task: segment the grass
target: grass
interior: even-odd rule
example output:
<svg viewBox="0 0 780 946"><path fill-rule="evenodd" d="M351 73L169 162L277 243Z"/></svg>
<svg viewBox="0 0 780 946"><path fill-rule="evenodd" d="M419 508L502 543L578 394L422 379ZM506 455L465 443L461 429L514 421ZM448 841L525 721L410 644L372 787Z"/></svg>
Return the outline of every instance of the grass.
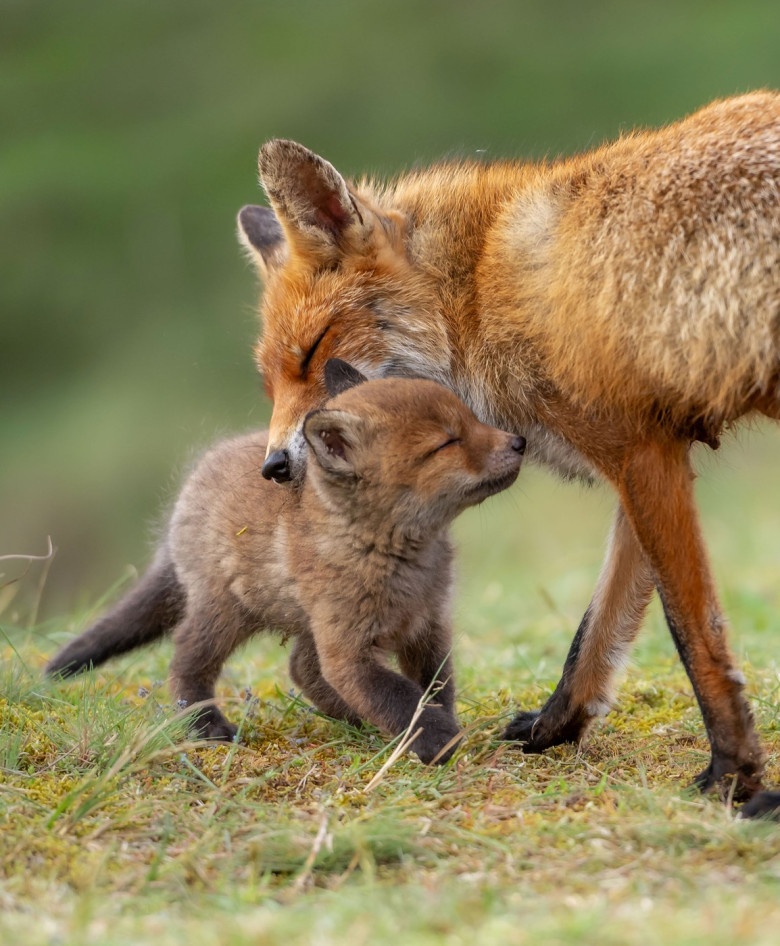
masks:
<svg viewBox="0 0 780 946"><path fill-rule="evenodd" d="M780 830L774 825L740 822L723 804L684 789L708 757L700 717L657 610L653 609L615 710L585 744L527 757L496 739L516 705L537 706L551 689L595 575L612 502L605 493L570 488L528 471L510 496L492 501L458 522L461 573L456 620L460 718L469 731L465 747L444 767L431 769L403 756L370 785L393 751L382 735L324 719L288 691L284 652L275 640L258 639L227 667L220 691L228 715L241 722L241 745L208 747L186 741L183 719L169 705L164 681L170 647L143 651L73 681L51 685L40 677L45 656L100 611L26 630L5 624L0 725L0 940L30 944L225 943L466 943L775 943L780 914ZM780 445L775 433L727 448L725 462L710 468L699 486L705 526L769 760L768 783L780 784L780 676L773 646L780 623L777 576L780 509L773 500Z"/></svg>

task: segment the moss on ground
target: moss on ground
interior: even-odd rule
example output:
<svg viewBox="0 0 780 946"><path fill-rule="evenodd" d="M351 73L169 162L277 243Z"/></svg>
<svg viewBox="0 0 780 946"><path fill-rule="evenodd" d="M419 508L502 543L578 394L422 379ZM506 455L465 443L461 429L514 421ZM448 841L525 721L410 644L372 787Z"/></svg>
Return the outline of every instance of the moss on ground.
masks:
<svg viewBox="0 0 780 946"><path fill-rule="evenodd" d="M444 941L462 927L515 931L505 941L522 942L523 900L534 904L527 924L540 933L562 909L572 930L579 929L573 904L595 917L634 906L650 916L685 911L696 898L716 913L729 898L746 898L780 921L780 906L770 911L765 899L780 892L780 832L771 826L740 822L717 799L701 797L682 788L706 761L707 746L685 676L671 660L629 675L619 694L619 708L581 748L560 747L540 756L526 756L496 738L515 703L506 693L468 692L459 709L469 732L466 744L449 765L431 770L403 756L369 789L390 751L381 735L322 718L273 683L284 679L283 656L264 646L245 655L242 673L256 677L262 698L228 682L221 690L229 713L242 721L242 744L210 746L186 741L181 718L166 705L165 688L154 682L166 654L155 651L132 663L123 684L119 671L101 672L72 683L47 684L32 671L14 699L0 701L2 743L0 783L0 879L7 932L24 916L42 911L59 941L103 942L106 931L126 930L116 942L143 941L164 912L174 929L188 928L195 914L238 944L262 913L269 942L303 934L280 909L327 910L360 928L359 891L385 902L406 889L418 918L404 917L411 935ZM769 748L769 781L780 782L776 671L752 673L758 721ZM34 638L5 650L6 665L39 663ZM538 685L530 680L515 693L521 705L538 701ZM650 942L639 927L626 942ZM451 911L432 921L431 905ZM712 889L723 891L723 902L711 901ZM336 928L318 941L336 942ZM561 922L557 935L574 937ZM468 903L471 920L459 921ZM733 906L729 922L743 915Z"/></svg>

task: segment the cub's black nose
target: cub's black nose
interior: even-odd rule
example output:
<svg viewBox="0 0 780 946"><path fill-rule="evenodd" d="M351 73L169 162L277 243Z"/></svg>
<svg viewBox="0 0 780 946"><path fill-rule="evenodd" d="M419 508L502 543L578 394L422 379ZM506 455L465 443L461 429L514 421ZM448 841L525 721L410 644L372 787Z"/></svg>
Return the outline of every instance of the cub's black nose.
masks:
<svg viewBox="0 0 780 946"><path fill-rule="evenodd" d="M521 436L515 436L511 443L511 448L515 451L522 455L525 451L526 445L526 439Z"/></svg>
<svg viewBox="0 0 780 946"><path fill-rule="evenodd" d="M278 482L288 482L291 478L291 472L288 451L283 449L272 452L266 459L262 467L261 472L264 478Z"/></svg>

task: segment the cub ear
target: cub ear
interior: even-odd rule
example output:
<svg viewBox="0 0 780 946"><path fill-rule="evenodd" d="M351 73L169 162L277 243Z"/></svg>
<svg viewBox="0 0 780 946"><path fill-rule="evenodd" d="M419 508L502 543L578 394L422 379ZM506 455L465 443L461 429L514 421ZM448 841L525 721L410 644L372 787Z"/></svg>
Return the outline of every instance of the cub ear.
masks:
<svg viewBox="0 0 780 946"><path fill-rule="evenodd" d="M237 217L238 239L256 265L261 278L265 278L271 269L285 262L288 249L283 229L272 209L248 204L240 210Z"/></svg>
<svg viewBox="0 0 780 946"><path fill-rule="evenodd" d="M360 371L341 359L331 358L325 363L324 376L325 384L328 395L332 398L343 392L368 380Z"/></svg>
<svg viewBox="0 0 780 946"><path fill-rule="evenodd" d="M350 193L344 179L331 164L298 143L282 139L268 141L259 151L258 162L260 180L289 238L297 242L302 238L306 249L332 250L350 236L366 236L369 231L365 217L369 214L365 208L360 209L357 202Z"/></svg>
<svg viewBox="0 0 780 946"><path fill-rule="evenodd" d="M357 449L360 443L363 429L363 418L344 411L321 409L312 412L306 417L303 427L303 434L319 466L326 471L341 476L354 476Z"/></svg>

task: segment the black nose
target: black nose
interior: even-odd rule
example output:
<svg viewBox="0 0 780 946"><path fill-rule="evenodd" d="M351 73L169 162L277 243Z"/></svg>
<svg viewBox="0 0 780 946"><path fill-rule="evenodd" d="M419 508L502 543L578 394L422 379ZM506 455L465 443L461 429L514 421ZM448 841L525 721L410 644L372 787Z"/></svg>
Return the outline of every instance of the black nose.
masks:
<svg viewBox="0 0 780 946"><path fill-rule="evenodd" d="M291 478L291 472L288 451L283 449L274 451L266 458L261 471L263 478L277 482L288 482Z"/></svg>
<svg viewBox="0 0 780 946"><path fill-rule="evenodd" d="M511 442L511 448L515 451L522 455L525 451L526 445L526 439L521 436L515 436Z"/></svg>

